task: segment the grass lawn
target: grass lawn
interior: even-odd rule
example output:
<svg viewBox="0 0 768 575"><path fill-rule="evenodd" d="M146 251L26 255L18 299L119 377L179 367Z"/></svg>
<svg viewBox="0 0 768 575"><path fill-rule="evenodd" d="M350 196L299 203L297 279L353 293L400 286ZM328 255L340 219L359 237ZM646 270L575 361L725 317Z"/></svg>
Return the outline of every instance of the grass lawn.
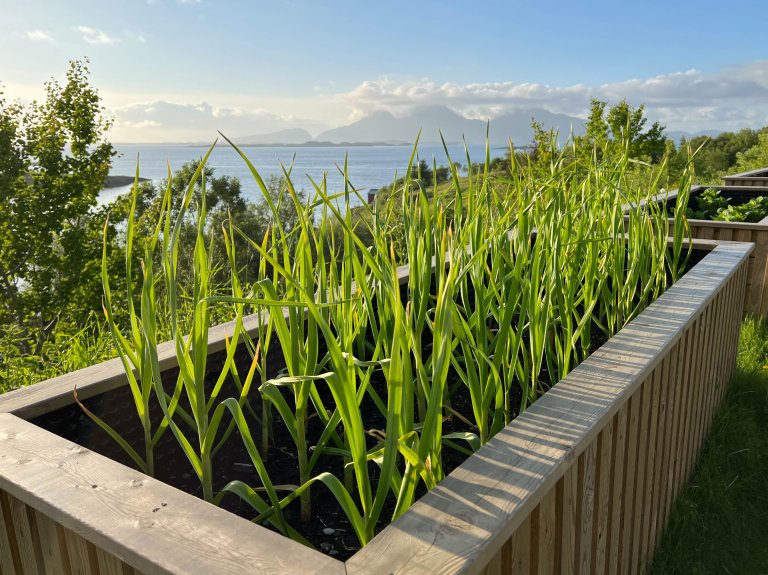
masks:
<svg viewBox="0 0 768 575"><path fill-rule="evenodd" d="M768 574L768 323L748 319L743 323L736 371L726 398L714 420L710 435L703 448L698 466L690 483L682 492L672 512L670 522L654 559L648 570L648 574Z"/></svg>

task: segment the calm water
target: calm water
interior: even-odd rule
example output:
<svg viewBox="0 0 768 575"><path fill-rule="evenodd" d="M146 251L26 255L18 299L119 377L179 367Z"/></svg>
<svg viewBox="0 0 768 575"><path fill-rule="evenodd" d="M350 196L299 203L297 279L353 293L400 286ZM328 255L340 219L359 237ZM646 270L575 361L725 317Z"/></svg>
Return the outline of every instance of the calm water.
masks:
<svg viewBox="0 0 768 575"><path fill-rule="evenodd" d="M412 150L411 146L363 146L357 147L244 147L244 152L265 180L272 174L281 174L280 162L287 166L294 163L292 175L296 186L307 191L313 189L309 177L318 183L326 173L329 191L343 190L343 179L336 165L343 167L344 159L348 154L350 181L357 189L378 188L388 184L405 173ZM137 156L140 162L140 176L159 182L166 177L168 163L173 171L188 161L201 158L208 148L183 145L122 144L116 146L119 156L113 159L112 175L131 175L135 173ZM246 165L230 146L218 144L207 163L215 169L215 175L228 175L240 178L244 196L250 199L256 199L260 193ZM419 145L419 157L431 164L434 156L438 165L447 165L445 152L441 146ZM464 166L467 159L462 145L448 146L451 158ZM113 188L102 192L101 201L106 203L119 194L128 191L129 187ZM485 154L484 145L469 147L470 157L473 162L483 161ZM504 149L492 149L492 156L502 156Z"/></svg>

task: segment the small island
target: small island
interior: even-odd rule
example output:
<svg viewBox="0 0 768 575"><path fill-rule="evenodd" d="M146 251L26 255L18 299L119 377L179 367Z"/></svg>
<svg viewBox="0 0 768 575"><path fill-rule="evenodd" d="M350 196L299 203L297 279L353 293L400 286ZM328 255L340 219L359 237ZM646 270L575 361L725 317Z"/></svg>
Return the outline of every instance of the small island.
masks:
<svg viewBox="0 0 768 575"><path fill-rule="evenodd" d="M134 183L136 178L133 176L118 176L110 175L105 178L104 188L107 189L127 186ZM149 178L139 177L137 181L142 182L149 181Z"/></svg>

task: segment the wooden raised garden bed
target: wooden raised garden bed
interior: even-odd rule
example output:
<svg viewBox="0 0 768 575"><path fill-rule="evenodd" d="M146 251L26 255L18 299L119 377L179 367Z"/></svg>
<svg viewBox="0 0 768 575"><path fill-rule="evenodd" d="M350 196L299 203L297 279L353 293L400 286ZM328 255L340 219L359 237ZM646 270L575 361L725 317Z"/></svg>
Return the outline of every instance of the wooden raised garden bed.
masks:
<svg viewBox="0 0 768 575"><path fill-rule="evenodd" d="M637 573L651 557L676 495L688 479L712 417L722 397L734 365L748 269L749 244L716 245L706 241L712 251L656 301L362 549L344 563L319 553L53 434L27 421L73 402L72 389L76 384L82 399L125 385L122 366L117 359L10 393L0 398L0 566L1 573L184 574L269 573L273 574L508 573L598 572ZM226 325L211 331L212 349L222 348ZM175 362L172 346L162 345L162 367L171 368ZM256 320L250 320L249 329L257 329Z"/></svg>
<svg viewBox="0 0 768 575"><path fill-rule="evenodd" d="M723 176L723 184L730 186L753 186L768 187L768 167L758 169L731 175Z"/></svg>
<svg viewBox="0 0 768 575"><path fill-rule="evenodd" d="M744 309L745 314L754 314L761 317L768 317L768 217L763 220L755 223L742 222L714 221L703 219L688 219L692 238L708 240L725 241L751 242L755 244L755 248L750 258ZM740 183L739 185L708 186L695 185L691 187L691 198L689 205L693 204L695 196L708 189L716 189L734 205L742 204L751 199L759 196L768 197L768 188ZM676 199L676 190L669 194L670 201ZM674 225L671 218L670 226ZM768 185L768 176L765 181Z"/></svg>

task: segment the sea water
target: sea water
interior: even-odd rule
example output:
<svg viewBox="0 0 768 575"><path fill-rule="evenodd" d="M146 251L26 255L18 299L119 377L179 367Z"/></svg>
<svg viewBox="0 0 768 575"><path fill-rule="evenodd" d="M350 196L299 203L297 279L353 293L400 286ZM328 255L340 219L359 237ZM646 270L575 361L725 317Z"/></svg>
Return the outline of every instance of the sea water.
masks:
<svg viewBox="0 0 768 575"><path fill-rule="evenodd" d="M264 180L282 173L281 165L290 170L294 186L309 193L313 190L313 180L318 186L325 176L329 193L343 191L344 179L341 171L347 158L349 182L365 196L367 190L386 186L405 174L413 149L411 145L374 145L370 146L332 146L312 147L308 146L254 147L248 146L241 148ZM138 159L140 176L158 184L167 177L169 165L172 173L188 161L201 159L207 151L207 147L181 144L116 144L118 154L113 160L110 174L116 176L134 176ZM240 180L243 197L253 201L261 195L247 165L231 146L219 143L214 149L208 161L216 176L234 176ZM434 159L438 166L448 166L447 154L441 145L419 144L418 158L427 162L431 168ZM448 150L451 160L460 164L465 171L467 164L467 152L462 145L449 145ZM102 190L99 203L107 203L119 195L128 191L130 186ZM467 146L471 162L483 162L485 157L485 145ZM506 150L499 148L491 148L491 157L502 156Z"/></svg>

